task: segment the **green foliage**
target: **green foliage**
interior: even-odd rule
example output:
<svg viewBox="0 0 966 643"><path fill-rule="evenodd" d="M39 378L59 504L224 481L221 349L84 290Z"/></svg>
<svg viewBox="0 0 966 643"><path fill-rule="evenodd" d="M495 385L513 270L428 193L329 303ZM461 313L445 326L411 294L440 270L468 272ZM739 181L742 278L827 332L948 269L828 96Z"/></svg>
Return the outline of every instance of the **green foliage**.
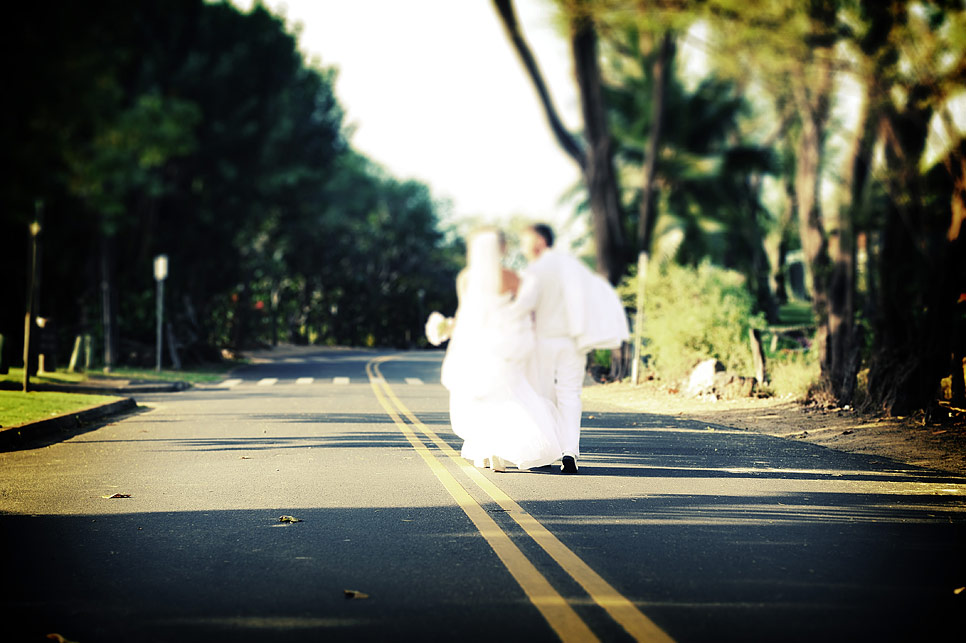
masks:
<svg viewBox="0 0 966 643"><path fill-rule="evenodd" d="M222 345L238 348L279 341L412 346L419 341L424 314L433 308L452 310L459 251L441 236L437 203L423 184L396 180L351 148L334 87L335 70L306 64L283 20L259 4L245 14L229 4L199 0L107 0L97 3L59 3L56 12L36 4L23 7L25 14L0 28L0 34L20 58L6 83L0 123L0 143L10 154L13 171L0 178L0 230L4 245L0 263L6 274L0 331L13 338L23 323L24 239L36 198L45 203L40 313L57 321L62 348L70 345L75 332L91 332L100 344L101 266L110 268L125 362L145 362L154 332L153 255L166 252L171 266L166 286L167 313L188 363L215 360Z"/></svg>
<svg viewBox="0 0 966 643"><path fill-rule="evenodd" d="M684 266L669 262L656 262L650 269L646 286L644 335L646 342L644 354L648 355L648 365L663 377L671 379L682 377L699 361L713 357L723 362L730 371L745 375L754 375L748 340L748 329L764 327L764 318L754 313L754 302L745 284L744 277L736 272L715 266L706 261L696 267ZM636 290L636 275L622 281L620 292L626 301L632 301Z"/></svg>
<svg viewBox="0 0 966 643"><path fill-rule="evenodd" d="M767 268L762 242L767 227L771 225L761 201L760 177L778 170L772 149L757 144L743 129L752 109L736 82L711 75L702 78L693 89L686 88L676 71L676 48L672 48L664 93L665 111L660 139L660 152L656 167L656 236L649 253L657 246L672 246L670 253L678 262L696 264L705 259L746 275L746 285L755 295L757 308L771 310L771 295L760 273ZM608 34L606 62L611 69L607 91L610 124L616 143L616 161L626 178L623 188L628 238L638 239L640 203L642 196L641 173L645 151L653 134L653 66L658 55L661 34L628 27Z"/></svg>

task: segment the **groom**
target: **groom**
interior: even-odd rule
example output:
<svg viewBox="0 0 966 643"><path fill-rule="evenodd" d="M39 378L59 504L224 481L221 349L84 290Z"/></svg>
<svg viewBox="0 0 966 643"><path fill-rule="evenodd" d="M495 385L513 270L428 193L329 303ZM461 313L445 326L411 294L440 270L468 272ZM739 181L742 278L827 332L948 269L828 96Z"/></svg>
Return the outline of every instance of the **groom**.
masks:
<svg viewBox="0 0 966 643"><path fill-rule="evenodd" d="M573 272L572 262L577 262L576 258L554 249L554 232L547 224L537 223L524 230L521 237L521 249L528 262L515 303L533 316L536 336L536 371L533 375L533 385L540 394L555 402L561 418L562 473L574 473L578 472L579 441L581 414L581 395L586 362L586 353L579 350L574 332L573 307L567 299L572 297L568 290L574 288L576 284L566 282L565 277Z"/></svg>
<svg viewBox="0 0 966 643"><path fill-rule="evenodd" d="M526 228L521 237L521 248L529 264L523 275L515 304L533 316L536 338L536 372L529 375L535 390L555 403L561 422L559 437L562 449L562 472L577 473L578 465L581 412L581 396L587 354L590 349L615 349L630 338L627 319L620 297L607 281L592 271L571 254L554 249L554 233L548 225L539 223Z"/></svg>

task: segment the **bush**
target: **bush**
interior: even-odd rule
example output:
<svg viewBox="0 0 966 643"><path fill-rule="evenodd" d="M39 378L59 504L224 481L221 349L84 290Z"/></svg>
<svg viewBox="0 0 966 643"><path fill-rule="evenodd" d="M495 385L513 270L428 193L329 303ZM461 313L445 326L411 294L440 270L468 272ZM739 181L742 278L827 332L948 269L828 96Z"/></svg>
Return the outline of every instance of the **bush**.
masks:
<svg viewBox="0 0 966 643"><path fill-rule="evenodd" d="M748 338L748 328L764 328L765 318L754 312L754 301L740 273L715 266L706 261L696 267L684 266L667 261L652 266L646 283L644 336L646 341L643 353L647 355L647 364L662 377L672 379L683 377L700 361L713 357L725 364L729 371L743 375L753 375L754 371ZM621 284L620 291L627 304L632 303L636 289L636 275L631 275Z"/></svg>
<svg viewBox="0 0 966 643"><path fill-rule="evenodd" d="M802 400L808 399L813 392L819 379L820 370L813 351L809 349L799 350L783 349L768 357L767 368L769 383L769 390L778 396Z"/></svg>

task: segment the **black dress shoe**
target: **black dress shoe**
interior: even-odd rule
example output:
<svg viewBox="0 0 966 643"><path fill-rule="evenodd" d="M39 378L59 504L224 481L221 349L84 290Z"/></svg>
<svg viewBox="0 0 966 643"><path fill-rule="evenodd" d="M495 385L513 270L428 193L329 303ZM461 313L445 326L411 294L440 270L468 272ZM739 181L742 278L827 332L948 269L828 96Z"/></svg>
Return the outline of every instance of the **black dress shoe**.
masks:
<svg viewBox="0 0 966 643"><path fill-rule="evenodd" d="M562 457L561 472L571 474L578 472L578 468L575 457L570 455L566 455Z"/></svg>

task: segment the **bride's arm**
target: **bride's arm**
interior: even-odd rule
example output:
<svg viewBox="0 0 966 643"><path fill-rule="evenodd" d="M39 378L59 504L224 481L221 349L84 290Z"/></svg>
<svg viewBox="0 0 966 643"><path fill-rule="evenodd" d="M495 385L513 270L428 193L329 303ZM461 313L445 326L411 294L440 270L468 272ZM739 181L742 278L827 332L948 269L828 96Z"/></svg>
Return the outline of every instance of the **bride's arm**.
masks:
<svg viewBox="0 0 966 643"><path fill-rule="evenodd" d="M519 290L520 278L518 274L512 270L504 268L503 267L501 275L501 293L505 294L508 293L514 298L516 297Z"/></svg>
<svg viewBox="0 0 966 643"><path fill-rule="evenodd" d="M427 338L432 345L438 346L451 338L455 324L456 318L459 313L459 304L457 310L453 317L446 317L437 311L433 311L427 320L425 327L425 333ZM458 301L461 301L466 287L466 271L465 269L459 273L456 282Z"/></svg>
<svg viewBox="0 0 966 643"><path fill-rule="evenodd" d="M467 269L464 268L457 276L456 285L457 294L458 298L458 302L461 302L466 289L467 283L468 278Z"/></svg>
<svg viewBox="0 0 966 643"><path fill-rule="evenodd" d="M535 312L538 303L540 286L538 277L533 271L527 271L521 276L515 299L511 305L513 312L522 316L531 314Z"/></svg>

